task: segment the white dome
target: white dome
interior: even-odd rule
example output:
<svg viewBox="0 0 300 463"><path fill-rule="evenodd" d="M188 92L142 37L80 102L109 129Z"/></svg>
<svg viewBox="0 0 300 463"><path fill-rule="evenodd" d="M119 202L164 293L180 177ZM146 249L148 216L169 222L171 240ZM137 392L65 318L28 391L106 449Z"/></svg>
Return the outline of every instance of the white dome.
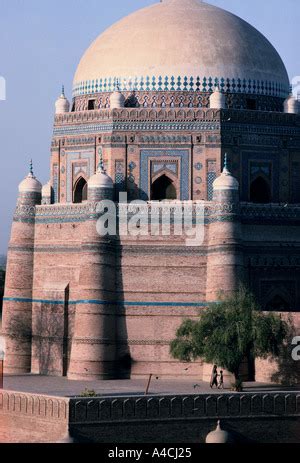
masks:
<svg viewBox="0 0 300 463"><path fill-rule="evenodd" d="M114 184L113 181L110 176L107 175L104 171L99 168L98 169L96 173L96 174L91 177L88 181L88 189L110 189L114 188Z"/></svg>
<svg viewBox="0 0 300 463"><path fill-rule="evenodd" d="M228 167L224 167L222 174L214 181L213 186L214 191L227 190L239 190L239 183L236 178L234 178L227 168Z"/></svg>
<svg viewBox="0 0 300 463"><path fill-rule="evenodd" d="M116 92L113 92L110 98L110 108L113 109L123 108L125 105L125 98L123 94L119 91L114 91Z"/></svg>
<svg viewBox="0 0 300 463"><path fill-rule="evenodd" d="M208 434L206 438L206 444L230 444L235 443L235 439L231 433L222 429L219 420L216 430L213 431Z"/></svg>
<svg viewBox="0 0 300 463"><path fill-rule="evenodd" d="M36 178L32 173L29 173L27 177L19 184L19 192L22 193L41 193L42 189L42 185Z"/></svg>
<svg viewBox="0 0 300 463"><path fill-rule="evenodd" d="M292 95L291 95L285 100L284 105L284 112L287 113L294 114L298 114L299 112L299 103L296 98Z"/></svg>
<svg viewBox="0 0 300 463"><path fill-rule="evenodd" d="M70 104L68 100L65 96L64 92L64 88L63 87L62 93L58 99L56 100L55 107L55 113L58 114L68 113L70 109Z"/></svg>
<svg viewBox="0 0 300 463"><path fill-rule="evenodd" d="M120 85L120 90L178 90L182 89L208 91L212 91L216 81L220 82L220 88L235 92L265 94L286 97L289 92L289 80L286 69L277 51L263 35L246 22L233 14L215 6L196 0L163 0L163 1L133 13L115 24L98 37L87 50L81 60L74 78L74 96L102 92L113 92L116 80Z"/></svg>

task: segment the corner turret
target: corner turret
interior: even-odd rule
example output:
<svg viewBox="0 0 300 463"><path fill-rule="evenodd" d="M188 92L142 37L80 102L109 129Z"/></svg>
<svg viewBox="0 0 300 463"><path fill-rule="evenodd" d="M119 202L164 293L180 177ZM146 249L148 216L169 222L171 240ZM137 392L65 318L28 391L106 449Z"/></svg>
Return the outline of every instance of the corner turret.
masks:
<svg viewBox="0 0 300 463"><path fill-rule="evenodd" d="M299 105L300 107L298 100L294 97L292 92L284 102L284 112L290 114L299 114Z"/></svg>
<svg viewBox="0 0 300 463"><path fill-rule="evenodd" d="M89 179L88 184L88 200L96 202L103 200L114 200L114 185L113 181L110 176L108 176L104 168L103 158L101 153L100 160L96 173Z"/></svg>
<svg viewBox="0 0 300 463"><path fill-rule="evenodd" d="M30 162L29 173L25 179L19 184L19 189L18 204L21 205L32 205L32 206L41 204L41 200L42 184L38 181L33 172L33 165L31 160Z"/></svg>
<svg viewBox="0 0 300 463"><path fill-rule="evenodd" d="M68 113L70 110L70 104L68 100L65 95L64 85L62 88L62 92L60 96L56 101L55 106L55 114L61 114Z"/></svg>
<svg viewBox="0 0 300 463"><path fill-rule="evenodd" d="M228 159L227 154L225 154L224 165L223 171L219 177L214 181L213 186L213 200L217 202L224 202L235 203L239 201L239 183L235 177L234 178L228 168Z"/></svg>
<svg viewBox="0 0 300 463"><path fill-rule="evenodd" d="M215 90L210 96L210 100L209 98L210 104L210 108L213 109L225 109L226 107L226 97L224 93L222 93L219 87L220 86L216 86Z"/></svg>

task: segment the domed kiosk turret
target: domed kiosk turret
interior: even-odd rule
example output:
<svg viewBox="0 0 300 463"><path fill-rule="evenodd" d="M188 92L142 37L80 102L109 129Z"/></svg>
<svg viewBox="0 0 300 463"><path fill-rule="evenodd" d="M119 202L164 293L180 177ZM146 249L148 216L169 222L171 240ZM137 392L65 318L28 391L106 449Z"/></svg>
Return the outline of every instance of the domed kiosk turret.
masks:
<svg viewBox="0 0 300 463"><path fill-rule="evenodd" d="M113 200L114 192L114 185L113 181L110 176L109 177L105 171L103 161L102 154L100 160L96 173L88 180L88 200L97 202L103 200Z"/></svg>
<svg viewBox="0 0 300 463"><path fill-rule="evenodd" d="M37 179L34 175L33 170L33 165L31 160L30 165L29 173L27 176L19 185L19 192L18 203L21 204L32 205L36 205L41 203L41 197L42 185Z"/></svg>
<svg viewBox="0 0 300 463"><path fill-rule="evenodd" d="M220 86L216 86L215 90L210 96L210 108L213 109L225 109L226 107L226 98L224 93L222 93L219 87Z"/></svg>
<svg viewBox="0 0 300 463"><path fill-rule="evenodd" d="M62 88L62 92L60 96L57 100L55 104L55 113L57 114L61 114L68 113L70 109L70 104L68 100L65 95L64 86Z"/></svg>
<svg viewBox="0 0 300 463"><path fill-rule="evenodd" d="M213 184L214 194L213 199L217 202L238 202L239 198L239 183L235 177L234 178L228 168L228 158L226 153L225 155L224 167L220 176L215 180Z"/></svg>
<svg viewBox="0 0 300 463"><path fill-rule="evenodd" d="M124 108L125 104L125 97L121 92L118 85L117 84L115 91L111 94L110 99L110 107L111 109L115 109Z"/></svg>
<svg viewBox="0 0 300 463"><path fill-rule="evenodd" d="M284 102L284 111L285 113L294 114L299 114L299 105L300 107L298 100L294 97L292 92Z"/></svg>
<svg viewBox="0 0 300 463"><path fill-rule="evenodd" d="M41 204L41 197L42 185L36 178L33 172L32 161L30 161L29 175L19 184L19 194L10 237L10 245L8 253L5 292L6 297L10 299L4 302L4 315L2 321L3 334L5 332L6 346L5 372L9 374L26 374L31 372L32 334L32 301L33 273L35 227L35 218L36 206ZM16 305L15 298L20 297L17 310ZM7 335L13 327L13 335Z"/></svg>
<svg viewBox="0 0 300 463"><path fill-rule="evenodd" d="M222 173L215 181L213 185L214 191L213 200L211 204L211 209L208 242L209 253L207 261L207 282L206 295L207 301L212 302L218 300L220 291L226 294L230 294L238 289L244 270L244 258L240 247L241 237L240 209L239 198L239 182L233 177L228 168L228 159L226 154ZM222 253L220 258L220 248L223 248Z"/></svg>
<svg viewBox="0 0 300 463"><path fill-rule="evenodd" d="M213 431L208 434L206 438L206 444L232 444L236 443L236 441L232 433L229 432L222 429L220 421L218 421L217 428Z"/></svg>

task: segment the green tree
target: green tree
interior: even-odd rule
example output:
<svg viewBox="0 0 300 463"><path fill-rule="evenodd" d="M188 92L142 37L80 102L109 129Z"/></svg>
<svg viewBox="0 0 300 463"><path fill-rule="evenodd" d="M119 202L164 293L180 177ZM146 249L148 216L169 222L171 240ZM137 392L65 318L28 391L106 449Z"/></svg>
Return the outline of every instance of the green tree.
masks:
<svg viewBox="0 0 300 463"><path fill-rule="evenodd" d="M277 314L271 313L267 314L261 311L252 294L241 286L238 291L231 296L220 296L220 302L213 304L201 313L198 320L185 319L177 331L176 338L171 342L170 351L173 357L182 361L190 362L199 358L208 363L214 363L224 368L234 375L237 388L240 383L240 367L246 357L250 360L256 358L278 357L281 348L287 338L289 331L289 321L283 321Z"/></svg>

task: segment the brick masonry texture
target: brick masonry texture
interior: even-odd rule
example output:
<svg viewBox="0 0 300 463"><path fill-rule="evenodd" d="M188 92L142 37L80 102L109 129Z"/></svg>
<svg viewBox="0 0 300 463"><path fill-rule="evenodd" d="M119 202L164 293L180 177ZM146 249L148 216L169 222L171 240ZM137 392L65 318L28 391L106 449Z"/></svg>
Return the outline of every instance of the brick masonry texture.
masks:
<svg viewBox="0 0 300 463"><path fill-rule="evenodd" d="M105 240L97 236L95 219L83 222L30 224L21 222L14 222L8 262L8 273L4 306L4 330L18 331L18 336L8 344L6 372L67 375L71 378L101 378L145 376L151 372L169 377L181 375L186 366L170 359L169 344L183 318L197 316L209 302L217 300L219 289L231 292L245 275L250 278L259 295L261 282L266 280L272 289L278 279L285 290L288 269L298 267L296 247L283 249L282 226L263 225L265 218L273 214L272 206L264 211L258 206L260 226L243 224L245 214L239 218L239 222L216 222L206 225L204 244L198 248L187 248L183 238L128 238ZM257 362L256 379L270 381L277 365L267 362ZM298 244L297 226L284 227L285 242ZM191 374L196 378L208 379L202 365L199 361L191 366ZM132 357L131 367L121 365L128 354ZM293 273L296 295L299 284L298 273ZM269 237L268 245L264 246L261 241L265 236ZM43 210L48 211L57 206L43 206ZM299 316L294 312L294 319L297 324ZM213 216L226 216L222 211Z"/></svg>
<svg viewBox="0 0 300 463"><path fill-rule="evenodd" d="M61 441L68 436L77 442L120 443L132 442L167 443L178 442L187 443L203 443L207 434L214 429L217 420L221 418L224 428L234 432L238 440L262 443L296 443L300 441L300 398L299 393L288 392L284 393L205 394L195 395L134 396L66 399L32 394L3 391L0 395L0 442L39 443L53 443Z"/></svg>
<svg viewBox="0 0 300 463"><path fill-rule="evenodd" d="M296 393L254 393L248 394L185 395L181 396L117 397L89 399L70 399L70 434L79 441L115 443L117 438L118 443L140 442L155 443L192 443L204 443L208 433L214 429L217 420L221 419L224 428L236 434L237 441L241 442L245 441L261 443L297 443L300 439L300 396Z"/></svg>
<svg viewBox="0 0 300 463"><path fill-rule="evenodd" d="M69 399L51 397L15 392L2 391L0 394L0 442L21 443L54 443L64 438L68 433L69 409Z"/></svg>
<svg viewBox="0 0 300 463"><path fill-rule="evenodd" d="M51 183L54 190L55 204L41 206L39 197L21 197L13 221L9 250L3 316L3 331L8 334L6 366L6 373L29 373L65 376L74 379L100 379L146 377L151 373L167 377L183 376L186 365L171 359L169 345L182 321L185 317L196 318L208 304L217 300L220 290L230 294L242 280L254 291L264 309L277 296L285 301L298 329L300 325L300 240L298 231L300 223L300 199L291 196L295 172L289 167L299 162L300 131L299 116L277 112L198 108L137 108L112 110L82 111L55 116L51 152ZM203 245L196 247L186 247L185 237L128 237L100 238L96 231L97 212L95 203L91 199L81 204L72 204L75 185L81 175L86 181L94 172L102 156L108 174L116 184L116 193L127 189L130 199L149 198L152 182L159 173L172 172L179 199L188 199L195 208L196 201L203 201L205 212L205 232ZM273 205L249 204L251 174L249 165L263 161L273 168ZM213 199L212 183L222 170L225 151L228 155L229 168L240 183L240 198L224 192ZM273 381L278 368L288 377L286 360L280 363L258 360L256 364L256 380ZM196 379L208 380L210 367L199 361L190 366L190 375ZM295 371L295 365L288 366Z"/></svg>

